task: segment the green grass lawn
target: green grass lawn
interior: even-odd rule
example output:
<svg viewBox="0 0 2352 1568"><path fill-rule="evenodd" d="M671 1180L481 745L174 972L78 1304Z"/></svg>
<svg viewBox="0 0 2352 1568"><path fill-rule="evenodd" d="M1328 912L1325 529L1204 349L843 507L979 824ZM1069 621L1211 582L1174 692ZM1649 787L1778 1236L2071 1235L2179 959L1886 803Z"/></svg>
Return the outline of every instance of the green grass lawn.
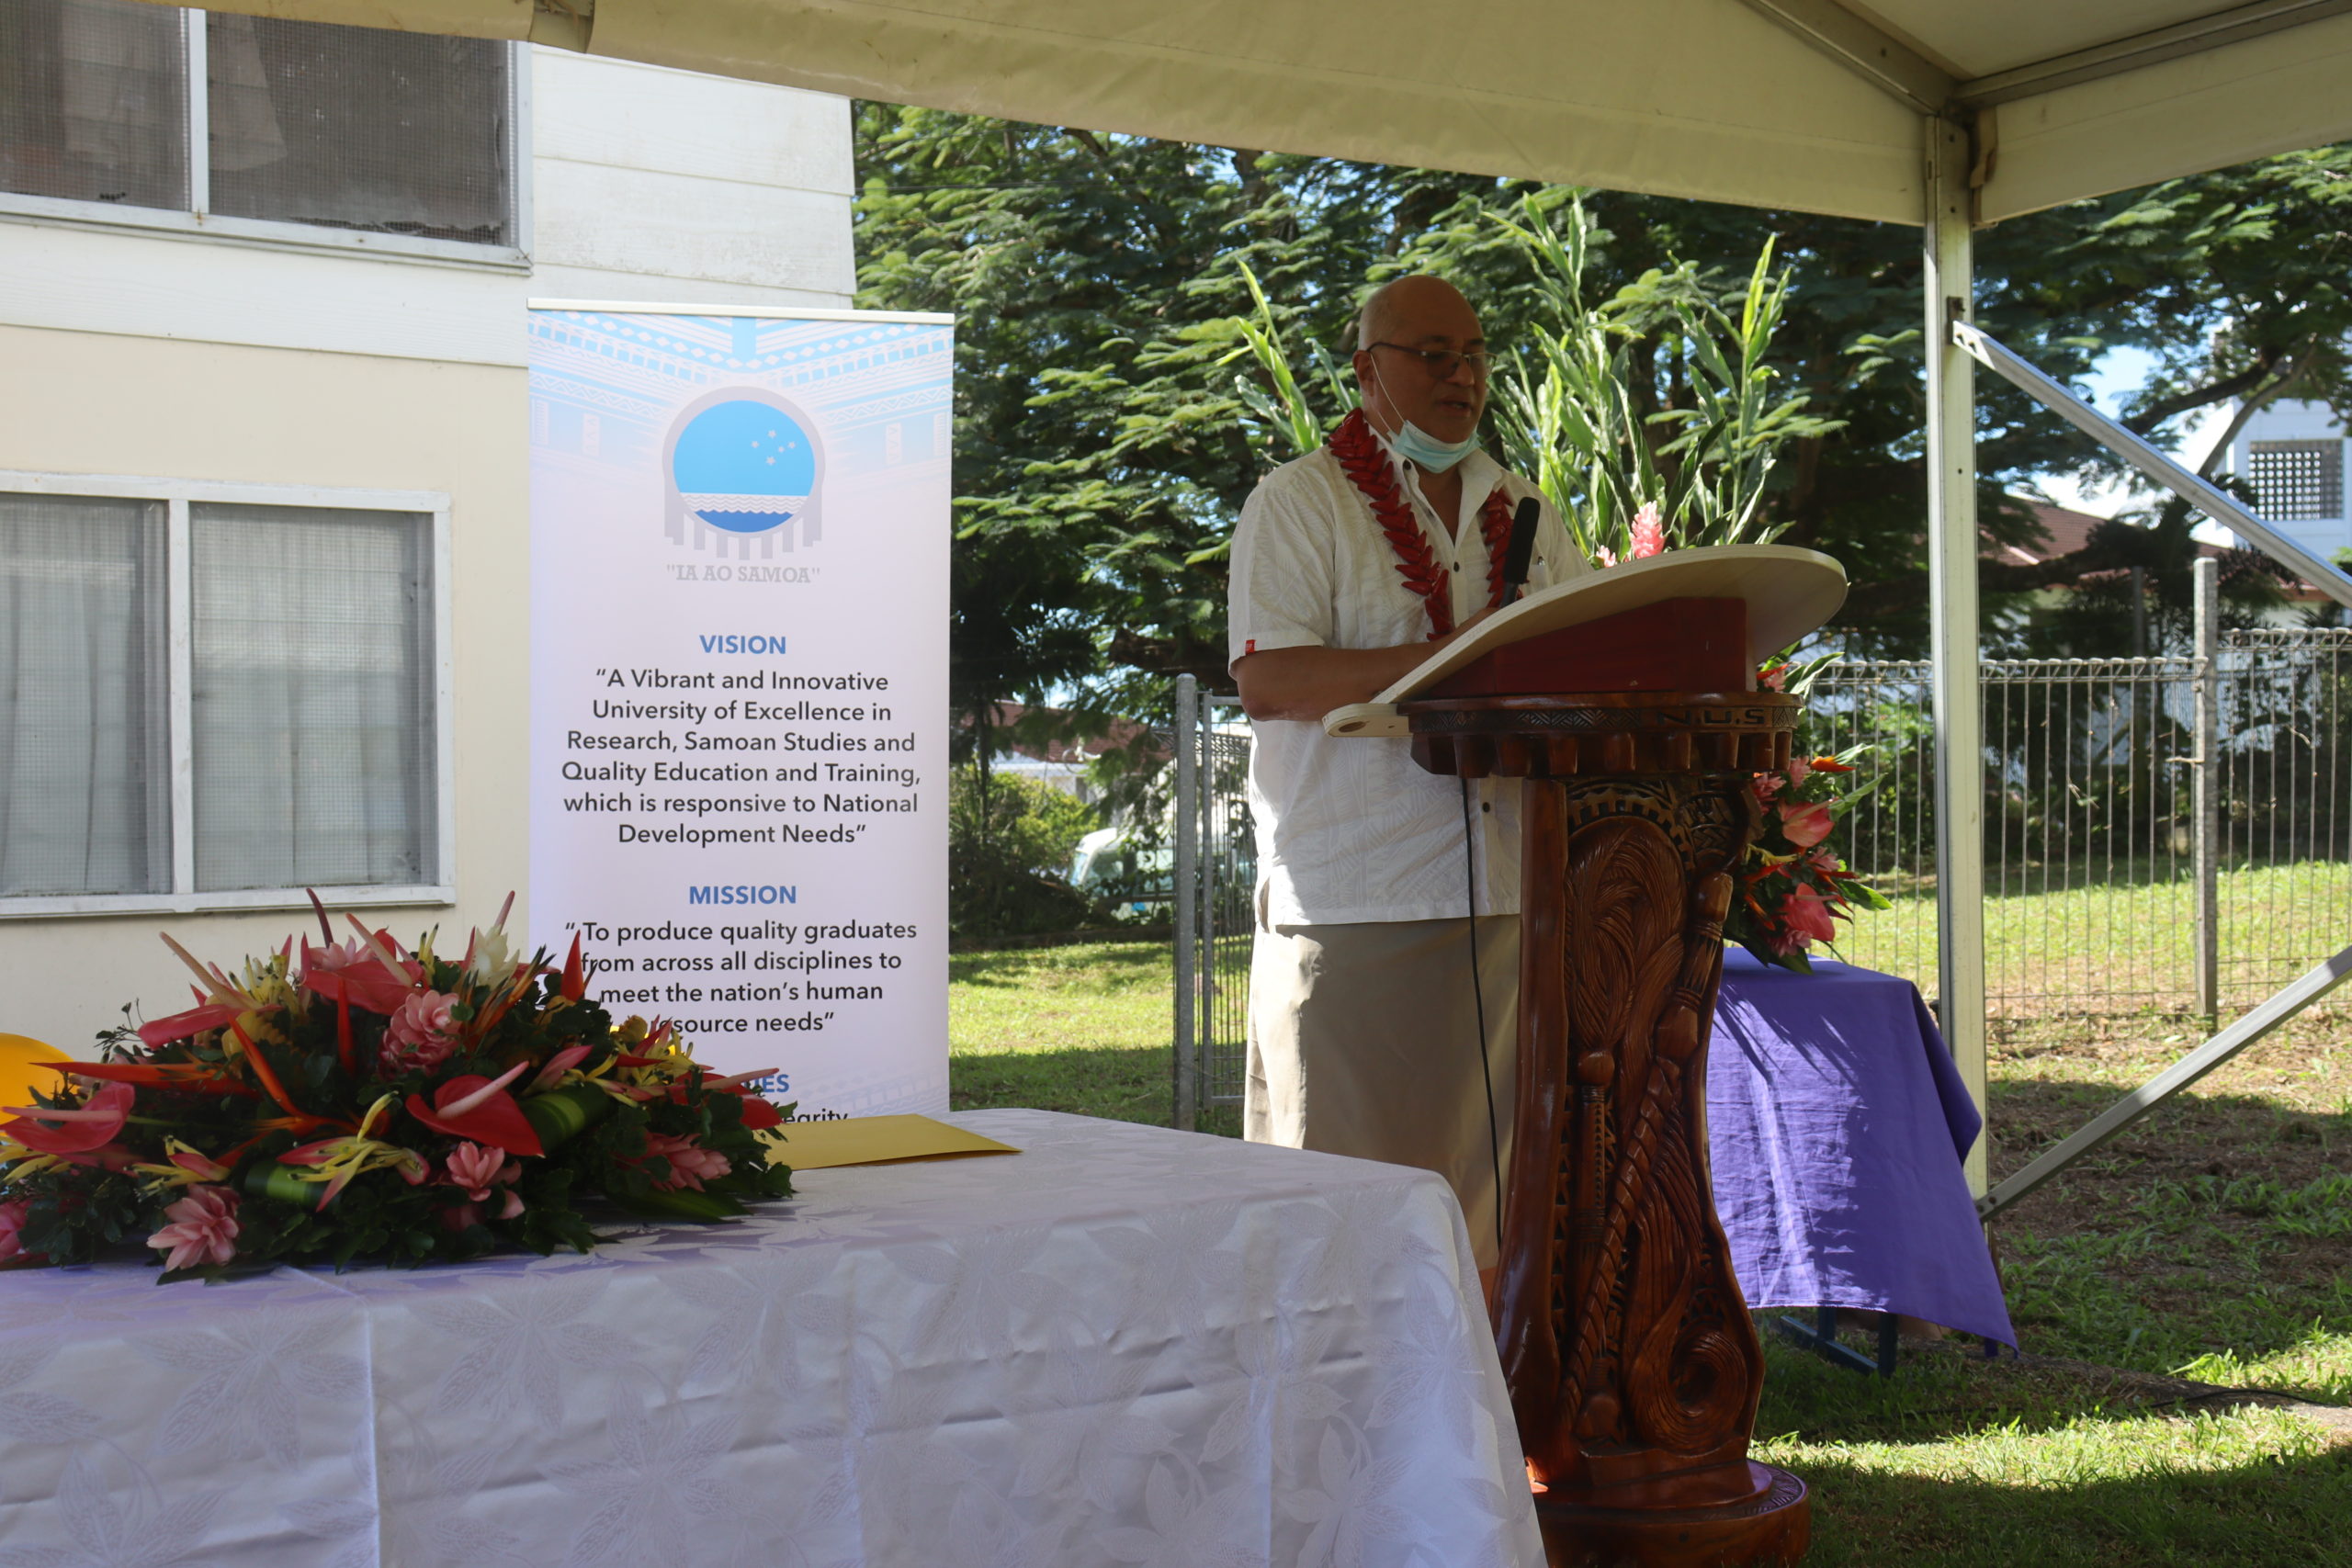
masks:
<svg viewBox="0 0 2352 1568"><path fill-rule="evenodd" d="M2026 1359L1987 1362L1955 1342L1912 1350L1894 1380L1857 1377L1770 1338L1756 1456L1797 1471L1814 1489L1815 1562L1828 1568L1966 1568L2087 1562L2105 1568L2332 1566L2352 1559L2352 1419L2283 1405L2352 1405L2352 1019L2312 1013L2257 1046L2006 1214L1993 1235ZM1164 942L958 954L951 963L951 1083L957 1108L1022 1104L1164 1125L1170 1101L1170 955ZM2144 1013L2132 1018L2002 1021L1988 1044L1996 1179L2202 1038L2194 1020ZM2273 1391L2267 1404L2212 1396L2209 1384Z"/></svg>
<svg viewBox="0 0 2352 1568"><path fill-rule="evenodd" d="M2055 863L2018 867L1985 897L1986 981L1993 1011L2028 1017L2045 1010L2102 1011L2155 1006L2186 1010L2194 1004L2194 886L2169 865ZM2301 862L2224 869L2218 879L2221 972L2223 1003L2242 1010L2351 941L2352 879L2342 863ZM1890 885L1894 908L1860 917L1837 949L1851 962L1932 986L1936 959L1935 889L1931 881L1906 887Z"/></svg>

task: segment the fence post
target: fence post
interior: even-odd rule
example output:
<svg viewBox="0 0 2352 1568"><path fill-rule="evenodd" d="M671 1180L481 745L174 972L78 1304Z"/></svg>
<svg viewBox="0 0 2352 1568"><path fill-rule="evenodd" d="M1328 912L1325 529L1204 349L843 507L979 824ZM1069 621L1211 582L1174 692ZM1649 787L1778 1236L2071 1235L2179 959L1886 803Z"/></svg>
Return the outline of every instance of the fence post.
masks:
<svg viewBox="0 0 2352 1568"><path fill-rule="evenodd" d="M1200 811L1197 679L1187 672L1176 678L1174 739L1177 782L1173 863L1174 1016L1174 1065L1171 1125L1182 1130L1194 1130L1199 1099L1195 1004L1198 992L1197 892Z"/></svg>
<svg viewBox="0 0 2352 1568"><path fill-rule="evenodd" d="M2194 925L2196 1006L2199 1013L2210 1019L2218 1017L2219 909L2218 903L2220 779L2218 647L2218 562L2212 557L2199 557L2193 565L2195 687L2193 716L2195 734L2192 770L2192 869L2197 898Z"/></svg>

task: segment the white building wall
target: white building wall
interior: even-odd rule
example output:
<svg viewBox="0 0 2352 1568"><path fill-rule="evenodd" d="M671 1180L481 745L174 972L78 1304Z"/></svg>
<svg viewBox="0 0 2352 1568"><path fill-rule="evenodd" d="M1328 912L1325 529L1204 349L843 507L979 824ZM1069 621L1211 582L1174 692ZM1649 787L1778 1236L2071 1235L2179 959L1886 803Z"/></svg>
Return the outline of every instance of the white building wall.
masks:
<svg viewBox="0 0 2352 1568"><path fill-rule="evenodd" d="M2339 495L2343 499L2329 518L2286 518L2276 515L2268 504L2256 505L2263 517L2324 560L2352 545L2352 443L2345 440L2346 432L2325 403L2281 400L2256 411L2238 435L2231 454L2231 469L2241 478L2254 475L2254 447L2257 443L2289 441L2334 441L2338 444Z"/></svg>
<svg viewBox="0 0 2352 1568"><path fill-rule="evenodd" d="M0 201L0 470L430 491L450 498L457 903L369 909L368 918L407 934L434 924L457 932L491 918L508 891L526 889L527 481L526 301L537 298L846 308L854 287L849 217L854 186L848 102L820 95L525 48L526 260L395 258L366 237L276 225L266 238L227 238L109 209L61 214L60 204ZM275 945L308 922L307 911L0 918L0 1029L77 1049L134 1001L151 1017L185 1006L185 976L154 935L165 925L197 953L226 961Z"/></svg>

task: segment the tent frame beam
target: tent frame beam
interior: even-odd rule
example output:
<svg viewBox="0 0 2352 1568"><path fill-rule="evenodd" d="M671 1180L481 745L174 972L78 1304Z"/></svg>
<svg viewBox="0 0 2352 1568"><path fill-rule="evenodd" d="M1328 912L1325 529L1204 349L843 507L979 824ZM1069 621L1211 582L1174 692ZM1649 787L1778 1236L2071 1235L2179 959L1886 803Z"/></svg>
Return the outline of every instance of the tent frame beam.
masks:
<svg viewBox="0 0 2352 1568"><path fill-rule="evenodd" d="M1978 109L2140 70L2177 58L2209 51L2350 12L2352 0L2255 0L2197 17L1971 79L1922 53L1917 47L1837 0L1744 0L1747 5L1914 109L1931 117Z"/></svg>
<svg viewBox="0 0 2352 1568"><path fill-rule="evenodd" d="M1945 118L1923 119L1926 162L1923 270L1929 590L1937 802L1938 1018L1960 1073L1981 1115L1987 1111L1984 930L1983 769L1978 577L1979 559L1973 360L1954 336L1973 312L1973 147L1967 129ZM1986 1139L1981 1136L1965 1157L1970 1191L1982 1195L1987 1186Z"/></svg>
<svg viewBox="0 0 2352 1568"><path fill-rule="evenodd" d="M2169 490L2216 523L2226 527L2337 603L2352 607L2352 577L2312 553L2209 480L2187 468L2141 436L2104 415L2036 367L1964 321L1954 320L1950 329L1952 342L1966 354L2029 394L2158 485Z"/></svg>
<svg viewBox="0 0 2352 1568"><path fill-rule="evenodd" d="M1918 52L1914 46L1833 0L1746 0L1747 4L1919 112L1931 116L1942 113L1953 98L1959 82L1954 73Z"/></svg>

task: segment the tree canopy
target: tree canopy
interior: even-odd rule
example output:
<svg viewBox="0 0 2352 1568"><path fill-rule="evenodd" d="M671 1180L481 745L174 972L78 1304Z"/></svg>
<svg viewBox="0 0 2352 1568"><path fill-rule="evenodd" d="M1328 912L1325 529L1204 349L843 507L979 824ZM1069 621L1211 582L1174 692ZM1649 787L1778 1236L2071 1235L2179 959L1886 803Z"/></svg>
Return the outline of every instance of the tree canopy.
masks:
<svg viewBox="0 0 2352 1568"><path fill-rule="evenodd" d="M1893 653L1922 647L1926 623L1919 234L1907 227L1154 141L869 103L856 107L858 301L868 308L955 311L957 329L953 702L983 736L997 702L1077 695L1080 712L1145 711L1164 682L1185 671L1224 687L1224 545L1258 476L1288 455L1245 340L1253 274L1286 338L1338 355L1363 288L1404 271L1437 270L1464 287L1503 351L1558 324L1538 257L1510 215L1557 210L1579 196L1596 231L1584 276L1594 305L1681 276L1736 302L1768 240L1790 280L1770 359L1778 389L1803 394L1821 427L1791 441L1763 502L1782 539L1845 560L1856 585L1841 624L1852 646ZM2057 377L2078 381L2111 348L2144 349L2154 367L2120 414L2162 442L2198 409L2281 396L2317 399L2352 414L2352 148L2284 156L2012 220L1979 233L1976 305L1979 324ZM2086 441L2005 384L1980 379L1980 513L1995 538L2030 542L2037 525L2011 495L2053 470L2108 471ZM2039 563L1983 566L1987 611L2082 572L2139 564L2103 529L2080 551ZM1677 392L1672 365L1643 364L1643 393L1666 413Z"/></svg>

